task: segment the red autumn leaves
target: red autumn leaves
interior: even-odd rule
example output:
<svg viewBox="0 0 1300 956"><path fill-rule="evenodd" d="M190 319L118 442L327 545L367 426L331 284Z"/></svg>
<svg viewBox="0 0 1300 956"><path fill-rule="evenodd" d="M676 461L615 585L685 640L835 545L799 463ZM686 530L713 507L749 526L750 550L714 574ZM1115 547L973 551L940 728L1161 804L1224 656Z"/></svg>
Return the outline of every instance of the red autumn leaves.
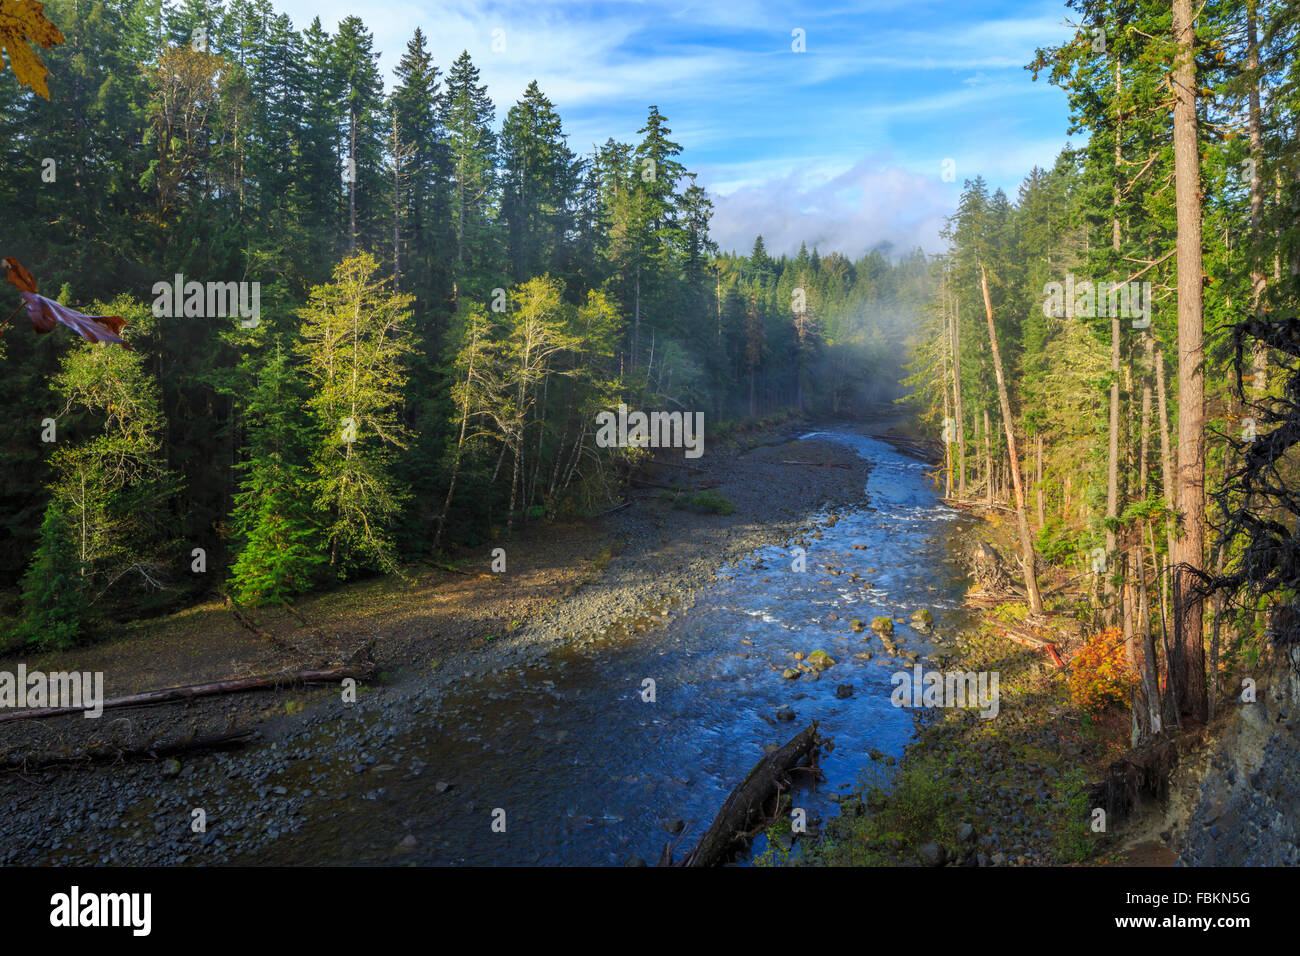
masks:
<svg viewBox="0 0 1300 956"><path fill-rule="evenodd" d="M96 316L84 314L38 294L35 279L15 258L8 257L0 260L5 269L5 277L18 289L33 327L38 334L48 334L60 323L71 329L87 341L98 343L115 343L131 351L131 346L118 334L126 323L120 316Z"/></svg>

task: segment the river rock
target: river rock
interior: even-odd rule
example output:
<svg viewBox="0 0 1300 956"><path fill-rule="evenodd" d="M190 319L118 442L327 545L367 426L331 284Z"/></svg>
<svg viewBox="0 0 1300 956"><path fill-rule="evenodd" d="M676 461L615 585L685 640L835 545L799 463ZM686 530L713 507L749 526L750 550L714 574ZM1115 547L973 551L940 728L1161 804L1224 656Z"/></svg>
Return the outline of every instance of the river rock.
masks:
<svg viewBox="0 0 1300 956"><path fill-rule="evenodd" d="M854 685L850 683L843 683L836 686L836 697L839 699L847 699L852 697L854 693Z"/></svg>
<svg viewBox="0 0 1300 956"><path fill-rule="evenodd" d="M864 622L859 619L855 619L850 622L850 626L853 631L859 633L864 631L866 626L865 626Z"/></svg>
<svg viewBox="0 0 1300 956"><path fill-rule="evenodd" d="M942 866L945 861L945 854L943 848L934 842L930 842L923 845L919 848L918 853L922 863L927 866L936 867Z"/></svg>
<svg viewBox="0 0 1300 956"><path fill-rule="evenodd" d="M789 705L784 705L777 710L775 715L778 721L789 722L795 720L796 714L794 710Z"/></svg>
<svg viewBox="0 0 1300 956"><path fill-rule="evenodd" d="M891 617L883 616L878 616L873 619L871 626L872 630L879 634L892 636L894 632L894 623Z"/></svg>
<svg viewBox="0 0 1300 956"><path fill-rule="evenodd" d="M824 650L817 650L808 655L807 662L814 669L818 671L834 666L835 662Z"/></svg>
<svg viewBox="0 0 1300 956"><path fill-rule="evenodd" d="M974 827L969 823L964 822L959 826L957 835L960 842L965 843L970 842L974 837Z"/></svg>
<svg viewBox="0 0 1300 956"><path fill-rule="evenodd" d="M797 679L801 676L801 672L799 670L792 668L786 668L782 673L782 678L789 680L793 680Z"/></svg>
<svg viewBox="0 0 1300 956"><path fill-rule="evenodd" d="M933 625L933 614L927 609L919 609L911 615L910 621L913 629L923 633L929 632Z"/></svg>

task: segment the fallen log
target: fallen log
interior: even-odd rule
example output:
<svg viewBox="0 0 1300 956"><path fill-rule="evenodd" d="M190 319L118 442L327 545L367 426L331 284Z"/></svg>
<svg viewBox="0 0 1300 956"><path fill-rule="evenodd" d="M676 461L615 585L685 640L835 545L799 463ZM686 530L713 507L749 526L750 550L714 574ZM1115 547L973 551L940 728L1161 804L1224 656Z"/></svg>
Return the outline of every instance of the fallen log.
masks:
<svg viewBox="0 0 1300 956"><path fill-rule="evenodd" d="M818 722L814 722L781 747L763 757L730 795L695 847L676 865L686 867L709 867L725 863L753 829L755 818L766 818L764 806L776 795L790 787L788 775L797 765L817 749L821 742L817 732Z"/></svg>
<svg viewBox="0 0 1300 956"><path fill-rule="evenodd" d="M781 464L821 467L836 467L846 469L853 468L850 464L838 462L817 462L798 460L781 460Z"/></svg>
<svg viewBox="0 0 1300 956"><path fill-rule="evenodd" d="M35 770L53 766L85 765L108 762L114 763L134 759L155 759L192 751L225 749L243 746L256 740L259 735L255 729L246 729L199 736L191 734L161 742L134 747L91 747L79 754L29 753L7 754L0 763L4 769Z"/></svg>
<svg viewBox="0 0 1300 956"><path fill-rule="evenodd" d="M374 663L363 663L279 673L152 690L104 701L102 705L103 710L134 706L143 706L189 700L201 697L264 689L277 689L311 683L333 682L347 678L364 679L372 675L376 669ZM73 714L83 714L87 708L64 706L22 710L0 715L0 723L17 720L38 719Z"/></svg>
<svg viewBox="0 0 1300 956"><path fill-rule="evenodd" d="M1063 661L1054 643L1041 638L1025 629L986 616L985 620L992 630L1002 637L1027 647L1042 651L1056 668L1061 668L1065 666Z"/></svg>

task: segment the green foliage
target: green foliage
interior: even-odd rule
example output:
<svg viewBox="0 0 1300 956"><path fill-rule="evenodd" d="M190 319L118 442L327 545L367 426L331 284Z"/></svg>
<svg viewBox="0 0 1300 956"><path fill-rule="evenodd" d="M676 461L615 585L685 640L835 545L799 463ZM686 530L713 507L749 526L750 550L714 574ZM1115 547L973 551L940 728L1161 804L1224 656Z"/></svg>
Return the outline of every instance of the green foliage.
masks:
<svg viewBox="0 0 1300 956"><path fill-rule="evenodd" d="M390 532L404 495L391 479L392 451L406 447L407 430L399 414L406 373L405 358L410 349L408 324L411 296L388 292L388 281L377 278L378 265L368 253L345 259L335 270L333 282L313 288L308 304L298 311L303 321L299 349L310 384L307 402L313 433L311 488L316 509L325 517L330 562L340 575L357 568L372 567L393 572L397 565Z"/></svg>
<svg viewBox="0 0 1300 956"><path fill-rule="evenodd" d="M169 583L176 560L176 541L165 504L179 489L167 466L163 443L165 425L157 386L141 352L81 342L65 353L51 387L63 404L56 417L57 437L49 463L53 477L50 493L73 533L74 552L90 605L104 599L110 606L128 602L129 595L161 589ZM152 318L142 305L124 297L97 308L128 317L127 339L138 341L149 334Z"/></svg>
<svg viewBox="0 0 1300 956"><path fill-rule="evenodd" d="M306 460L305 427L300 413L305 391L296 377L287 352L279 349L269 354L249 399L247 411L251 457L239 467L241 477L232 519L239 545L231 570L231 589L238 601L254 604L280 603L310 589L327 559L321 517L311 508L310 471L301 463Z"/></svg>
<svg viewBox="0 0 1300 956"><path fill-rule="evenodd" d="M24 616L18 635L19 640L42 649L63 649L71 646L80 635L87 616L88 602L74 541L63 502L56 498L47 506L35 555L22 583L22 592Z"/></svg>

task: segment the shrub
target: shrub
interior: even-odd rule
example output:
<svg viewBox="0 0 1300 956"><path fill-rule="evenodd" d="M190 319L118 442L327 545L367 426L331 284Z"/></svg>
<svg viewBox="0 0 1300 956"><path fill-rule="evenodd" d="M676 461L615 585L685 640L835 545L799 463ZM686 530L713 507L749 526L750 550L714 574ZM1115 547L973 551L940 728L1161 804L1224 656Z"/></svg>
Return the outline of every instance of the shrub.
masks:
<svg viewBox="0 0 1300 956"><path fill-rule="evenodd" d="M1095 717L1111 706L1127 706L1134 678L1126 660L1122 629L1113 626L1091 636L1071 661L1071 671L1068 680L1072 701L1083 712Z"/></svg>

